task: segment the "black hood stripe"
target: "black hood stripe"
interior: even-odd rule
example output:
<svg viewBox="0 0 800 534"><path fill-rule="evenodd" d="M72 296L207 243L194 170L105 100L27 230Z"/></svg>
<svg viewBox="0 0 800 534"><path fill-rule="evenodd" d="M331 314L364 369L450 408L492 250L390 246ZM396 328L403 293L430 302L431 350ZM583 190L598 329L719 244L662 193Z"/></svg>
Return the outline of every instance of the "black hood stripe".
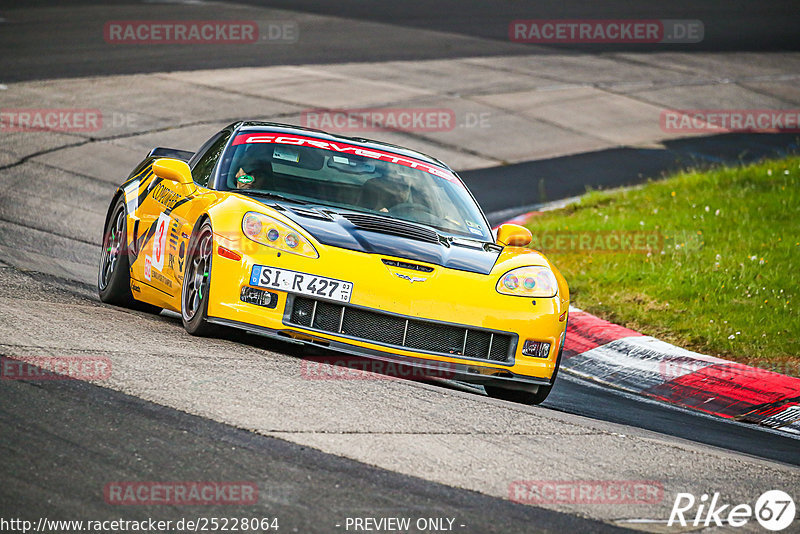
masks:
<svg viewBox="0 0 800 534"><path fill-rule="evenodd" d="M330 219L306 216L291 210L292 205L277 203L286 210L281 213L292 220L322 244L355 251L394 257L437 265L447 268L487 275L491 272L499 256L500 250L485 246L479 247L460 246L454 243L447 246L439 242L415 239L411 236L402 236L358 227L346 218L351 212L346 211L338 212ZM275 202L261 202L269 207Z"/></svg>

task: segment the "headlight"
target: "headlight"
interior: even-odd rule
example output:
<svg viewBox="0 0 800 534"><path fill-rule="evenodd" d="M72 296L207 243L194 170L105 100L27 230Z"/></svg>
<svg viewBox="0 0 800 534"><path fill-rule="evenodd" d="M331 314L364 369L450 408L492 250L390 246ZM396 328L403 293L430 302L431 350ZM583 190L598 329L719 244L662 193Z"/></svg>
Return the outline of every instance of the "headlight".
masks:
<svg viewBox="0 0 800 534"><path fill-rule="evenodd" d="M242 223L242 230L245 236L258 243L278 250L312 258L320 257L313 245L293 228L273 218L263 214L254 212L247 212L243 218Z"/></svg>
<svg viewBox="0 0 800 534"><path fill-rule="evenodd" d="M556 278L549 268L541 266L531 266L518 268L510 271L501 277L497 284L496 289L499 293L514 296L533 297L546 298L556 296L558 287Z"/></svg>

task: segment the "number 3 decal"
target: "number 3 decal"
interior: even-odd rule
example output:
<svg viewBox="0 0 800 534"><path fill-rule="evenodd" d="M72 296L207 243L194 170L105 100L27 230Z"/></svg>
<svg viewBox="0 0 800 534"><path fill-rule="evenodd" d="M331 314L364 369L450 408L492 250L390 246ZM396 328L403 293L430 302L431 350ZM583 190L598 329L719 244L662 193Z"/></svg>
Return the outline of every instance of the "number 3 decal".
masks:
<svg viewBox="0 0 800 534"><path fill-rule="evenodd" d="M160 271L163 269L164 263L164 251L166 246L167 232L167 228L171 218L163 213L161 213L156 224L156 231L154 236L153 249L152 267Z"/></svg>

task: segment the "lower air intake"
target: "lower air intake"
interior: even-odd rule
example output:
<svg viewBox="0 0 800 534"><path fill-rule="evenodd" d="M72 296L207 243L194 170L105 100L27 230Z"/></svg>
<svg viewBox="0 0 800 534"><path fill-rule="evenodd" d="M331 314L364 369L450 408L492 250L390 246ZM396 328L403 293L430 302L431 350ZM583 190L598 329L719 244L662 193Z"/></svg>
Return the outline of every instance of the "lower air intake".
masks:
<svg viewBox="0 0 800 534"><path fill-rule="evenodd" d="M513 336L506 333L481 330L454 325L403 317L330 302L303 297L290 298L288 316L289 324L358 339L424 352L460 356L497 362L509 362L513 357Z"/></svg>

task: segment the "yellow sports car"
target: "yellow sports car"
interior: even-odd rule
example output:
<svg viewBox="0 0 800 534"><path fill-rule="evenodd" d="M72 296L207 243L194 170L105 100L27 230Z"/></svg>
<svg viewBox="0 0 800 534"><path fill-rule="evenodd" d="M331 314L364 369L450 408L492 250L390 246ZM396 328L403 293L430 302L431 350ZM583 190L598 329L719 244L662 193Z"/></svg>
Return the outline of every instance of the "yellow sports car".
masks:
<svg viewBox="0 0 800 534"><path fill-rule="evenodd" d="M546 398L555 379L566 334L569 294L565 279L541 253L525 248L532 236L527 229L507 223L494 233L470 192L454 172L435 158L393 145L274 123L237 121L212 137L196 153L155 147L116 191L107 215L97 284L102 302L154 310L167 309L180 313L185 329L192 335L208 335L221 326L327 347L359 356L431 370L448 369L456 379L483 385L489 395L524 403L539 403Z"/></svg>

